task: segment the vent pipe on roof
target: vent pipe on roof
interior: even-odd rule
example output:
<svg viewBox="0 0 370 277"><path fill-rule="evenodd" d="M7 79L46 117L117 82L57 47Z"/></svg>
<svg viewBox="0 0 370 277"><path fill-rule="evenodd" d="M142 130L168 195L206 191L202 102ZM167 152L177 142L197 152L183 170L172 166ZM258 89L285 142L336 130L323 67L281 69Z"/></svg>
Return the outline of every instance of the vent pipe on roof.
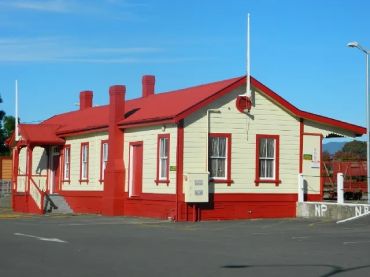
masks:
<svg viewBox="0 0 370 277"><path fill-rule="evenodd" d="M81 91L80 94L80 110L85 110L83 109L91 108L93 104L93 91Z"/></svg>
<svg viewBox="0 0 370 277"><path fill-rule="evenodd" d="M154 95L155 83L155 76L151 75L144 75L142 78L142 97L147 97L151 95Z"/></svg>

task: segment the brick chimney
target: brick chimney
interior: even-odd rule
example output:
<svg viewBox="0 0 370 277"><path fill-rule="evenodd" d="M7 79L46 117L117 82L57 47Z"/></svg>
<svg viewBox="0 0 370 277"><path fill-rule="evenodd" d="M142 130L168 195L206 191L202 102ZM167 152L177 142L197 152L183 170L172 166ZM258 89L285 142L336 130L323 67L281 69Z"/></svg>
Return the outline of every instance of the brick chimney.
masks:
<svg viewBox="0 0 370 277"><path fill-rule="evenodd" d="M91 108L93 104L93 91L81 91L80 94L80 110L85 110L83 109Z"/></svg>
<svg viewBox="0 0 370 277"><path fill-rule="evenodd" d="M154 95L155 81L155 76L153 75L144 75L142 78L142 98L147 97L151 95Z"/></svg>
<svg viewBox="0 0 370 277"><path fill-rule="evenodd" d="M118 122L124 119L125 107L125 94L126 90L125 86L120 85L110 86L109 93L110 99L109 103L108 122L108 160L104 176L104 188L102 202L102 214L111 216L114 215L123 215L124 193L125 172L124 167L123 156L124 146L123 148L124 138L123 130L119 129Z"/></svg>

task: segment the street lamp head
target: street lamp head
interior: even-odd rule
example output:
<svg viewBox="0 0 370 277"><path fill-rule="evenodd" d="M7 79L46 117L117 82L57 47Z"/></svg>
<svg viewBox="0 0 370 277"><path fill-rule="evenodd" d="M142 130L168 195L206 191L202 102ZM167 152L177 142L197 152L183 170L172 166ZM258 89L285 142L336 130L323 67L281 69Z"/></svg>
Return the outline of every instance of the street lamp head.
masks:
<svg viewBox="0 0 370 277"><path fill-rule="evenodd" d="M359 43L355 41L354 42L350 42L346 45L349 47L357 47L358 48L359 47Z"/></svg>

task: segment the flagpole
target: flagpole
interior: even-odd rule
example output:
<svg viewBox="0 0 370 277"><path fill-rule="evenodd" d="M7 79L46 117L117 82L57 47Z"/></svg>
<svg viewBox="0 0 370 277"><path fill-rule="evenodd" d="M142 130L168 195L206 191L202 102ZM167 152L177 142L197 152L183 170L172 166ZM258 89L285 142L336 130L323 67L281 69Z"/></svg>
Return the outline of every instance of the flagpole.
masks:
<svg viewBox="0 0 370 277"><path fill-rule="evenodd" d="M247 97L251 97L250 80L250 15L248 12L247 21L247 73L247 82L246 93Z"/></svg>
<svg viewBox="0 0 370 277"><path fill-rule="evenodd" d="M18 141L19 137L18 122L18 82L19 81L15 80L15 141Z"/></svg>

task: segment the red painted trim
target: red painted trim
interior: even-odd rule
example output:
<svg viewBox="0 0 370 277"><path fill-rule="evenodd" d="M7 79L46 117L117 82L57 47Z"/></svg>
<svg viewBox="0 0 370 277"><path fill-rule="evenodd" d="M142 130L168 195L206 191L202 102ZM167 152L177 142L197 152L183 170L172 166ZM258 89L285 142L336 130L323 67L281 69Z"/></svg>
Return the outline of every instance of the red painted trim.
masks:
<svg viewBox="0 0 370 277"><path fill-rule="evenodd" d="M233 181L232 179L231 181L231 166L232 162L231 158L232 158L231 154L232 148L232 135L229 133L209 133L209 138L212 137L223 137L227 139L227 165L226 163L227 169L226 167L227 172L226 177L225 179L217 178L213 178L212 177L211 182L216 183L227 183L228 186L230 186ZM208 163L210 167L210 162L208 162Z"/></svg>
<svg viewBox="0 0 370 277"><path fill-rule="evenodd" d="M320 133L317 133L307 132L303 132L303 135L318 136L324 136Z"/></svg>
<svg viewBox="0 0 370 277"><path fill-rule="evenodd" d="M228 93L244 84L245 84L245 76L241 77L236 81L230 85L226 87L212 95L197 103L196 103L190 108L182 112L175 117L175 120L178 121L185 118L191 114L205 106L222 97Z"/></svg>
<svg viewBox="0 0 370 277"><path fill-rule="evenodd" d="M89 181L89 142L82 142L80 148L80 176L79 181L80 183L84 182L88 183ZM86 179L82 179L82 160L83 162L82 151L84 146L88 147L87 148L87 155L86 174Z"/></svg>
<svg viewBox="0 0 370 277"><path fill-rule="evenodd" d="M26 190L29 194L31 180L32 176L32 160L33 148L32 146L28 146L27 149L27 159L26 170L28 178L27 185L27 190Z"/></svg>
<svg viewBox="0 0 370 277"><path fill-rule="evenodd" d="M104 132L108 131L108 126L106 125L102 125L104 126L99 126L87 128L81 128L73 130L68 130L64 131L56 132L56 136L57 135L61 137L67 137L81 135L89 134L99 132Z"/></svg>
<svg viewBox="0 0 370 277"><path fill-rule="evenodd" d="M323 200L324 188L324 175L322 173L323 157L323 135L321 135L320 152L320 193L321 199L319 200Z"/></svg>
<svg viewBox="0 0 370 277"><path fill-rule="evenodd" d="M70 144L66 144L63 148L62 153L62 179L61 177L62 182L65 182L70 183L71 164L71 146ZM69 152L69 155L68 160L69 166L69 170L67 178L65 178L65 153L68 148Z"/></svg>
<svg viewBox="0 0 370 277"><path fill-rule="evenodd" d="M100 173L99 182L102 183L104 182L103 169L103 146L105 143L108 144L108 148L109 147L108 140L101 140L100 153Z"/></svg>
<svg viewBox="0 0 370 277"><path fill-rule="evenodd" d="M12 175L14 187L15 191L17 191L18 184L17 179L19 172L18 173L19 163L19 158L20 148L16 147L14 148L13 157L13 173Z"/></svg>
<svg viewBox="0 0 370 277"><path fill-rule="evenodd" d="M178 123L177 130L177 145L176 152L177 150L176 157L176 209L176 220L180 220L179 207L180 202L183 198L183 193L182 195L183 187L183 168L184 146L184 120L182 120Z"/></svg>
<svg viewBox="0 0 370 277"><path fill-rule="evenodd" d="M303 119L300 119L299 140L300 138L299 147L299 173L302 173L303 171L303 144L304 124Z"/></svg>
<svg viewBox="0 0 370 277"><path fill-rule="evenodd" d="M279 175L280 167L279 163L280 157L280 136L278 135L258 134L256 136L256 156L255 163L256 161L255 170L255 183L257 187L260 183L274 183L277 187L281 182ZM275 179L261 179L259 175L259 154L260 140L264 138L270 138L275 139L275 147L276 145L275 154Z"/></svg>
<svg viewBox="0 0 370 277"><path fill-rule="evenodd" d="M144 151L143 146L143 141L136 141L134 142L130 142L129 145L129 152L128 177L128 192L130 189L130 180L131 166L134 166L132 165L131 164L131 152L133 147L137 146L141 146L142 148L141 159L142 157L141 164L141 180L138 186L136 187L137 183L135 186L135 190L134 188L135 194L136 195L131 195L131 197L127 197L131 199L137 198L141 198L142 192L142 173L143 167L142 169L143 163L143 155ZM134 155L136 153L133 153L133 159L135 158Z"/></svg>
<svg viewBox="0 0 370 277"><path fill-rule="evenodd" d="M155 182L158 186L159 183L164 183L168 185L170 183L169 174L170 155L170 134L158 134L157 141L157 150L156 169L156 178ZM168 150L167 148L168 155L168 157L167 162L168 160L166 171L167 178L165 179L160 179L159 172L160 162L159 164L160 154L160 141L163 137L164 138L168 140L168 145L167 143Z"/></svg>
<svg viewBox="0 0 370 277"><path fill-rule="evenodd" d="M147 120L133 121L122 123L118 126L122 129L124 129L136 127L143 127L159 125L164 124L176 124L177 122L175 119L166 117L166 118L149 119Z"/></svg>
<svg viewBox="0 0 370 277"><path fill-rule="evenodd" d="M209 182L216 183L227 183L228 187L229 186L233 183L234 183L234 181L230 179L224 179L226 180L220 179L210 179Z"/></svg>

